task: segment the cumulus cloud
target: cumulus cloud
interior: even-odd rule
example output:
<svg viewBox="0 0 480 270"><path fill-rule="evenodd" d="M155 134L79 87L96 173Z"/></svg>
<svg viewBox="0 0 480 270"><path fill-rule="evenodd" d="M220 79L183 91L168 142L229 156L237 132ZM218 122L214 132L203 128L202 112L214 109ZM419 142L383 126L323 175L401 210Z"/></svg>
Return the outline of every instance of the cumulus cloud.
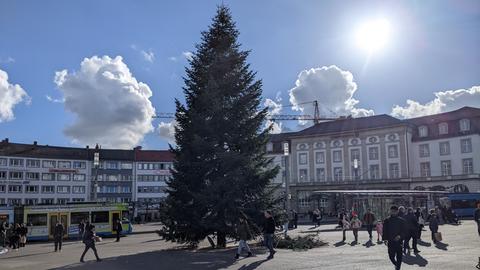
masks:
<svg viewBox="0 0 480 270"><path fill-rule="evenodd" d="M435 92L435 99L424 104L418 102L413 100L406 100L406 106L395 105L392 110L391 114L396 117L405 118L412 118L454 110L466 106L480 107L480 86L474 86L469 89L448 90L443 92Z"/></svg>
<svg viewBox="0 0 480 270"><path fill-rule="evenodd" d="M142 82L138 82L120 56L114 58L94 56L90 58L85 58L81 63L79 71L69 73L66 69L56 72L54 81L58 88L63 94L65 110L72 112L75 116L74 123L66 127L63 133L72 138L75 143L93 145L98 142L105 148L131 148L139 144L145 134L153 130L152 117L156 113L150 99L152 92L148 85Z"/></svg>
<svg viewBox="0 0 480 270"><path fill-rule="evenodd" d="M153 63L155 59L155 56L153 51L152 50L146 51L142 50L141 53L146 61L151 62L149 63Z"/></svg>
<svg viewBox="0 0 480 270"><path fill-rule="evenodd" d="M175 127L177 124L178 123L174 120L171 122L162 122L158 125L157 130L158 133L161 138L165 139L168 143L173 144L175 143Z"/></svg>
<svg viewBox="0 0 480 270"><path fill-rule="evenodd" d="M334 65L328 67L314 68L300 72L293 88L289 92L290 98L290 102L293 106L292 109L313 116L314 112L313 101L316 100L318 101L321 116L334 116L351 115L355 117L369 116L374 114L373 110L355 107L360 102L352 97L357 89L357 85L354 81L352 73L342 70Z"/></svg>
<svg viewBox="0 0 480 270"><path fill-rule="evenodd" d="M280 103L281 102L281 98L277 95L276 102L274 100L270 99L267 98L264 103L264 107L268 107L267 118L269 118L280 114L282 110L282 107ZM269 133L276 134L280 133L282 132L283 124L280 122L276 122L271 120L267 120L265 124L265 128L270 127L268 126L272 125L272 129Z"/></svg>
<svg viewBox="0 0 480 270"><path fill-rule="evenodd" d="M14 115L13 110L16 105L22 102L29 104L30 98L26 92L21 86L17 84L13 84L9 83L8 79L8 74L4 71L0 69L0 123L3 122L10 121L14 119Z"/></svg>

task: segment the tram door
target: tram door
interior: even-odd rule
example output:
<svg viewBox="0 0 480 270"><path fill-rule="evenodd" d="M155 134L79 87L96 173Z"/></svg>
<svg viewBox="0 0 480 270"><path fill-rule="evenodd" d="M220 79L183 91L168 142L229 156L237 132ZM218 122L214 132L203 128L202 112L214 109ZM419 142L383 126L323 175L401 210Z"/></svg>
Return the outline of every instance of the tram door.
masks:
<svg viewBox="0 0 480 270"><path fill-rule="evenodd" d="M112 211L111 214L111 225L112 233L115 233L115 229L117 220L120 220L120 211Z"/></svg>

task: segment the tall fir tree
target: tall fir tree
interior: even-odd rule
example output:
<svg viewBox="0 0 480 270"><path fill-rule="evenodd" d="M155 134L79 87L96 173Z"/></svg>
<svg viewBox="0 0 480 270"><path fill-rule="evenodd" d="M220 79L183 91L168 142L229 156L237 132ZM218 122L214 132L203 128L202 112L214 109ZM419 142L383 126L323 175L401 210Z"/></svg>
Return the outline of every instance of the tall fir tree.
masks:
<svg viewBox="0 0 480 270"><path fill-rule="evenodd" d="M266 145L271 127L267 129L262 129L268 110L260 109L262 81L255 79L256 73L250 70L250 66L246 61L249 52L241 50L237 39L239 34L228 8L223 5L218 7L217 12L209 29L202 33L202 42L196 45L196 50L186 69L187 76L184 80L185 105L176 100L176 117L177 125L175 129L176 147L170 147L175 156L172 179L168 181L168 194L164 209L164 219L170 239L195 245L209 235L216 234L218 247L225 247L227 237L236 237L235 226L240 216L245 216L255 226L261 221L262 211L273 206L274 202L269 183L278 174L278 167L271 166L271 160L265 156Z"/></svg>

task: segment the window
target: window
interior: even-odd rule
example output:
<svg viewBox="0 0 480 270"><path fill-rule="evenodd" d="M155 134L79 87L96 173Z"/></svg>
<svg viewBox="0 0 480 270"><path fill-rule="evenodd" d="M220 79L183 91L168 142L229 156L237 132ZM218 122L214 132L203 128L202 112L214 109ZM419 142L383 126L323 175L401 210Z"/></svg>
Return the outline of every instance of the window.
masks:
<svg viewBox="0 0 480 270"><path fill-rule="evenodd" d="M470 120L468 119L463 119L461 120L460 121L460 131L469 131L470 129Z"/></svg>
<svg viewBox="0 0 480 270"><path fill-rule="evenodd" d="M423 144L419 145L419 156L422 157L428 157L430 156L429 145L430 144Z"/></svg>
<svg viewBox="0 0 480 270"><path fill-rule="evenodd" d="M72 193L78 194L82 194L85 193L85 187L83 186L73 186L72 189Z"/></svg>
<svg viewBox="0 0 480 270"><path fill-rule="evenodd" d="M299 180L300 182L304 182L308 181L308 170L306 169L300 169L299 172Z"/></svg>
<svg viewBox="0 0 480 270"><path fill-rule="evenodd" d="M121 180L124 181L131 181L132 179L132 175L121 175Z"/></svg>
<svg viewBox="0 0 480 270"><path fill-rule="evenodd" d="M370 175L370 179L378 179L380 178L379 165L370 165L369 169Z"/></svg>
<svg viewBox="0 0 480 270"><path fill-rule="evenodd" d="M428 127L426 126L421 126L418 128L419 136L422 137L427 137L428 135Z"/></svg>
<svg viewBox="0 0 480 270"><path fill-rule="evenodd" d="M315 155L316 164L321 164L325 163L325 153L323 152L316 152Z"/></svg>
<svg viewBox="0 0 480 270"><path fill-rule="evenodd" d="M397 163L392 163L390 164L389 165L389 172L390 178L399 178L399 164Z"/></svg>
<svg viewBox="0 0 480 270"><path fill-rule="evenodd" d="M64 193L62 194L70 193L70 187L68 186L57 186L57 193Z"/></svg>
<svg viewBox="0 0 480 270"><path fill-rule="evenodd" d="M0 166L7 166L7 159L5 158L0 158Z"/></svg>
<svg viewBox="0 0 480 270"><path fill-rule="evenodd" d="M398 146L396 145L389 145L388 148L388 157L391 158L398 158Z"/></svg>
<svg viewBox="0 0 480 270"><path fill-rule="evenodd" d="M84 174L73 174L73 181L85 181L86 177L86 175Z"/></svg>
<svg viewBox="0 0 480 270"><path fill-rule="evenodd" d="M334 150L336 151L333 151L333 162L342 162L342 151L338 150Z"/></svg>
<svg viewBox="0 0 480 270"><path fill-rule="evenodd" d="M0 171L0 180L3 180L7 178L7 172L5 171Z"/></svg>
<svg viewBox="0 0 480 270"><path fill-rule="evenodd" d="M471 139L463 139L459 142L461 142L461 152L464 153L471 153L472 151L472 144Z"/></svg>
<svg viewBox="0 0 480 270"><path fill-rule="evenodd" d="M360 180L360 170L359 166L356 170L352 165L351 172L352 170L352 179L358 180L359 178Z"/></svg>
<svg viewBox="0 0 480 270"><path fill-rule="evenodd" d="M8 188L8 192L11 193L21 193L22 191L22 185L9 185Z"/></svg>
<svg viewBox="0 0 480 270"><path fill-rule="evenodd" d="M451 175L451 161L441 161L441 172L442 176L447 176Z"/></svg>
<svg viewBox="0 0 480 270"><path fill-rule="evenodd" d="M339 167L335 167L334 170L334 179L335 181L339 181L343 180L343 168Z"/></svg>
<svg viewBox="0 0 480 270"><path fill-rule="evenodd" d="M307 163L307 153L301 153L298 155L299 159L299 164L302 165L306 165Z"/></svg>
<svg viewBox="0 0 480 270"><path fill-rule="evenodd" d="M301 207L309 207L310 205L310 199L309 192L307 191L298 191L297 195L298 197L298 205Z"/></svg>
<svg viewBox="0 0 480 270"><path fill-rule="evenodd" d="M439 145L440 151L440 155L449 155L450 153L450 146L449 142L440 142Z"/></svg>
<svg viewBox="0 0 480 270"><path fill-rule="evenodd" d="M24 165L24 160L22 159L15 159L11 158L10 161L10 166L19 167L23 167Z"/></svg>
<svg viewBox="0 0 480 270"><path fill-rule="evenodd" d="M109 212L107 211L100 211L98 212L92 212L91 215L91 222L94 223L108 223L109 221Z"/></svg>
<svg viewBox="0 0 480 270"><path fill-rule="evenodd" d="M42 163L42 167L45 168L55 168L56 166L56 161L46 160L45 159Z"/></svg>
<svg viewBox="0 0 480 270"><path fill-rule="evenodd" d="M360 149L351 149L351 161L354 161L356 158L359 162L360 158Z"/></svg>
<svg viewBox="0 0 480 270"><path fill-rule="evenodd" d="M25 193L38 193L39 189L39 187L37 186L25 186Z"/></svg>
<svg viewBox="0 0 480 270"><path fill-rule="evenodd" d="M21 199L15 198L11 198L9 199L8 200L8 204L11 205L21 205Z"/></svg>
<svg viewBox="0 0 480 270"><path fill-rule="evenodd" d="M39 180L40 178L40 173L36 172L26 172L26 179L29 180Z"/></svg>
<svg viewBox="0 0 480 270"><path fill-rule="evenodd" d="M55 174L53 173L42 173L42 180L45 181L54 181L55 179Z"/></svg>
<svg viewBox="0 0 480 270"><path fill-rule="evenodd" d="M54 204L54 199L52 198L43 198L45 199L41 199L41 203L44 204L50 205Z"/></svg>
<svg viewBox="0 0 480 270"><path fill-rule="evenodd" d="M34 199L28 198L26 199L25 200L25 205L36 205L38 201L38 199Z"/></svg>
<svg viewBox="0 0 480 270"><path fill-rule="evenodd" d="M316 171L316 177L317 181L325 181L325 169L323 168L317 168Z"/></svg>
<svg viewBox="0 0 480 270"><path fill-rule="evenodd" d="M462 160L463 174L473 174L473 159L469 158L468 159L464 159Z"/></svg>
<svg viewBox="0 0 480 270"><path fill-rule="evenodd" d="M59 161L58 164L58 168L63 168L70 169L71 167L71 162L69 161Z"/></svg>
<svg viewBox="0 0 480 270"><path fill-rule="evenodd" d="M58 198L57 200L57 204L65 204L70 201L69 200L68 198Z"/></svg>
<svg viewBox="0 0 480 270"><path fill-rule="evenodd" d="M60 181L70 181L71 175L67 173L58 173L57 176L57 180Z"/></svg>
<svg viewBox="0 0 480 270"><path fill-rule="evenodd" d="M118 181L118 177L119 179L118 175L107 175L107 181Z"/></svg>
<svg viewBox="0 0 480 270"><path fill-rule="evenodd" d="M273 150L273 143L269 142L269 144L268 142L266 148L267 152L272 152Z"/></svg>
<svg viewBox="0 0 480 270"><path fill-rule="evenodd" d="M83 202L86 200L83 198L72 198L72 202Z"/></svg>
<svg viewBox="0 0 480 270"><path fill-rule="evenodd" d="M377 147L370 147L369 150L369 159L372 160L378 160L379 158L379 148Z"/></svg>
<svg viewBox="0 0 480 270"><path fill-rule="evenodd" d="M40 166L40 160L27 159L26 162L26 166L28 167L39 168Z"/></svg>
<svg viewBox="0 0 480 270"><path fill-rule="evenodd" d="M13 171L9 172L9 178L12 180L19 180L23 179L23 172L11 172Z"/></svg>
<svg viewBox="0 0 480 270"><path fill-rule="evenodd" d="M118 169L118 162L106 162L106 169Z"/></svg>
<svg viewBox="0 0 480 270"><path fill-rule="evenodd" d="M4 185L0 185L0 193L5 193L6 191L6 186Z"/></svg>
<svg viewBox="0 0 480 270"><path fill-rule="evenodd" d="M123 186L121 189L121 193L131 193L131 187L129 186Z"/></svg>
<svg viewBox="0 0 480 270"><path fill-rule="evenodd" d="M42 193L54 193L55 191L55 186L42 186Z"/></svg>
<svg viewBox="0 0 480 270"><path fill-rule="evenodd" d="M122 162L121 165L121 169L133 169L133 164L131 163Z"/></svg>
<svg viewBox="0 0 480 270"><path fill-rule="evenodd" d="M448 124L446 123L440 123L438 127L439 129L439 134L441 135L448 134Z"/></svg>
<svg viewBox="0 0 480 270"><path fill-rule="evenodd" d="M73 168L76 169L85 169L86 167L86 162L76 161L74 161L73 164Z"/></svg>
<svg viewBox="0 0 480 270"><path fill-rule="evenodd" d="M430 177L431 175L430 167L430 163L428 162L423 162L421 163L420 164L421 176L424 177Z"/></svg>
<svg viewBox="0 0 480 270"><path fill-rule="evenodd" d="M81 221L83 221L85 222L89 220L89 212L72 212L70 215L70 224L80 224ZM74 200L75 202L75 199Z"/></svg>

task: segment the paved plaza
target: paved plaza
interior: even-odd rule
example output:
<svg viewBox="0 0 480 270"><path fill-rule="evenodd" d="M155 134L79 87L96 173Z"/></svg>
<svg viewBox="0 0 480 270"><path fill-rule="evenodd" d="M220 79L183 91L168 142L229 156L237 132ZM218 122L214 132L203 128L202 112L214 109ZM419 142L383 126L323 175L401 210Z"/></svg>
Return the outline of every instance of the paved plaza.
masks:
<svg viewBox="0 0 480 270"><path fill-rule="evenodd" d="M224 250L212 250L205 247L195 251L179 249L178 245L160 240L156 234L152 233L137 234L122 238L121 242L117 243L112 239L106 239L96 245L100 255L104 260L99 263L94 261L93 253L89 252L86 257L87 262L83 264L79 263L79 258L83 249L83 244L78 241L64 243L64 247L61 253L53 253L53 243L39 243L31 244L19 251L13 251L0 255L0 270L21 269L35 270L50 269L97 270L150 269L239 269L243 270L266 269L372 269L380 270L393 268L388 259L386 246L375 242L371 245L365 245L368 239L366 231L360 231L360 245L351 245L354 236L349 231L346 244L340 243L341 231L333 231L334 225L323 225L319 236L330 244L327 246L305 251L278 250L274 259L267 261L265 251L259 247L254 248L256 256L249 258L242 258L236 262L233 258L236 250L232 247ZM461 226L444 225L439 228L445 238L443 244L435 246L431 243L429 231L424 231L422 237L425 242L421 242L420 248L421 254L405 257L402 269L438 269L453 270L474 269L480 256L480 238L477 234L475 225L473 221L465 221ZM300 234L310 230L311 226L301 226L292 234ZM137 227L138 231L156 229L151 224Z"/></svg>

